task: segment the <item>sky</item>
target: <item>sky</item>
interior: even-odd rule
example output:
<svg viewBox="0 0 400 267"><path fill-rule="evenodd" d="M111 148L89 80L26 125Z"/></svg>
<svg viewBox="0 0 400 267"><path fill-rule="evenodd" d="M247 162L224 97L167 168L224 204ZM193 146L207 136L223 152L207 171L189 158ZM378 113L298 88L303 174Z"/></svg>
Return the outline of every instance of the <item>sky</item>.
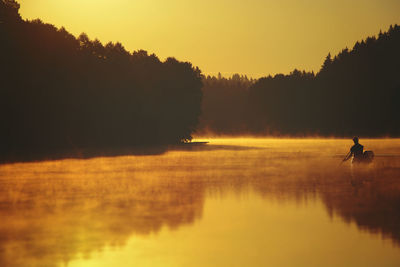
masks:
<svg viewBox="0 0 400 267"><path fill-rule="evenodd" d="M200 68L204 74L229 76L236 73L255 78L280 73L289 73L294 69L318 72L327 53L336 54L345 47L352 48L355 42L387 30L391 24L400 24L400 0L241 0L72 0L17 0L21 5L20 13L24 19L34 19L39 18L58 27L64 26L67 30L76 36L83 32L87 33L92 40L96 38L105 43L110 41L122 43L127 50L132 51L142 49L155 54L162 60L168 57L174 57L182 61L189 61Z"/></svg>

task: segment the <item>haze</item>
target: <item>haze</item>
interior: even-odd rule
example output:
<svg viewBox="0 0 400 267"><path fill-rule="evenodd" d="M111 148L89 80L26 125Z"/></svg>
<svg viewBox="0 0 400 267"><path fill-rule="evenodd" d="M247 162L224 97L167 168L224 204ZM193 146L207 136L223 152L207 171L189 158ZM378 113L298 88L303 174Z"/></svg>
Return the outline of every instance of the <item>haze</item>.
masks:
<svg viewBox="0 0 400 267"><path fill-rule="evenodd" d="M220 0L186 1L175 0L165 1L159 0L139 1L117 0L38 0L32 1L20 0L21 8L20 12L24 19L32 19L39 18L58 27L63 26L75 35L85 32L93 39L98 38L101 42L119 41L130 51L141 49L154 53L162 59L171 56L184 61L190 61L205 73L215 75L220 71L225 77L235 73L246 74L255 78L276 73L288 73L295 68L303 70L318 71L325 57L329 52L335 54L345 47L352 47L356 41L375 34L382 30L386 30L390 24L399 23L400 2L396 0L356 0L352 1L302 0L259 0L237 1Z"/></svg>

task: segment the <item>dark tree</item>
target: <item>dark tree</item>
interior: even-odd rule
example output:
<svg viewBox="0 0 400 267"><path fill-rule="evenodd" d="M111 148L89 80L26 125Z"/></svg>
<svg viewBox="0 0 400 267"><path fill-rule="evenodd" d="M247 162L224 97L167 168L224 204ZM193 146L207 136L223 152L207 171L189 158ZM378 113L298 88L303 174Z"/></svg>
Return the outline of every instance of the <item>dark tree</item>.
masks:
<svg viewBox="0 0 400 267"><path fill-rule="evenodd" d="M220 73L218 77L210 76L204 77L203 82L204 85L203 90L204 95L202 105L202 114L200 117L200 121L199 128L197 132L201 135L206 135L210 133L219 134L217 133L226 134L244 133L247 129L248 119L247 111L249 110L247 100L249 87L254 84L255 80L236 74L229 78L223 78Z"/></svg>
<svg viewBox="0 0 400 267"><path fill-rule="evenodd" d="M67 150L81 150L90 149L103 150L141 145L177 143L190 140L197 124L201 106L202 94L202 78L200 70L185 62L180 62L171 57L162 63L154 54L148 55L146 51L141 50L131 53L126 50L121 43L109 43L104 45L97 40L91 40L85 33L76 38L63 28L58 29L39 20L29 21L22 20L18 13L19 4L11 0L0 0L0 123L1 156L5 159L31 153L35 154L42 153L50 155Z"/></svg>
<svg viewBox="0 0 400 267"><path fill-rule="evenodd" d="M356 43L352 49L344 48L335 58L328 54L324 61L320 71L316 74L295 70L288 75L280 74L259 79L250 86L241 88L239 98L238 91L221 82L212 87L206 79L204 89L203 118L202 129L210 129L218 134L241 134L245 133L302 136L306 135L345 136L359 135L368 136L399 136L400 98L400 26L394 25L386 32L380 33L378 37L369 37L365 40ZM235 103L233 108L224 114L223 110L231 103ZM215 103L212 105L204 103Z"/></svg>

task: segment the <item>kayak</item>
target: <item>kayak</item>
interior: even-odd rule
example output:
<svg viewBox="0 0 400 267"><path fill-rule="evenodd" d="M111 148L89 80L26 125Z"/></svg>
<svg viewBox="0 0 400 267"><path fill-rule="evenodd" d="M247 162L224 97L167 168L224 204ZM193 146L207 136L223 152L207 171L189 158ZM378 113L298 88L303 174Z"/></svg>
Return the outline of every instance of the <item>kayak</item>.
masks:
<svg viewBox="0 0 400 267"><path fill-rule="evenodd" d="M373 160L374 156L374 152L372 151L366 151L361 155L363 156L358 157L354 157L352 161L352 163L371 163Z"/></svg>

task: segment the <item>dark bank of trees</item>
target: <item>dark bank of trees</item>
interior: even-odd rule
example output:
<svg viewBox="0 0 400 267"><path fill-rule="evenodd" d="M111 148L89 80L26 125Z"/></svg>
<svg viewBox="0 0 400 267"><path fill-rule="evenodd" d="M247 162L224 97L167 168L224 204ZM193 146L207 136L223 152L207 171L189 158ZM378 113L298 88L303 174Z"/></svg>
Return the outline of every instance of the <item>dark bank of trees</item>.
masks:
<svg viewBox="0 0 400 267"><path fill-rule="evenodd" d="M238 89L231 90L232 82L224 83L222 79L214 78L213 86L207 81L211 78L206 79L204 91L204 103L213 103L204 106L203 115L201 121L206 122L200 131L207 129L218 134L263 134L303 136L305 135L344 136L360 135L365 136L400 136L400 25L390 26L389 31L356 43L351 50L346 48L333 58L328 54L320 70L317 74L295 70L288 75L280 74L259 79L250 86L243 86ZM240 116L223 116L228 106L230 110L243 112ZM215 93L224 91L225 97L220 101L214 101ZM214 123L216 119L223 122L227 127L222 128ZM219 88L214 88L214 84L218 84Z"/></svg>
<svg viewBox="0 0 400 267"><path fill-rule="evenodd" d="M174 143L189 140L197 124L201 108L202 84L200 70L189 63L180 62L173 58L169 58L162 63L154 54L148 55L146 51L127 52L120 43L109 43L104 45L97 40L90 40L86 34L75 37L62 28L58 29L39 20L23 21L18 13L19 4L13 0L0 0L0 146L1 156L24 154L28 151L39 151L48 152L72 149L124 147L137 145Z"/></svg>
<svg viewBox="0 0 400 267"><path fill-rule="evenodd" d="M255 83L255 80L250 79L246 76L235 74L228 78L223 78L220 73L218 77L210 76L203 77L203 92L204 96L202 104L202 113L197 133L201 135L206 135L212 133L218 133L233 134L246 131L248 127L247 104L248 91L249 87Z"/></svg>

